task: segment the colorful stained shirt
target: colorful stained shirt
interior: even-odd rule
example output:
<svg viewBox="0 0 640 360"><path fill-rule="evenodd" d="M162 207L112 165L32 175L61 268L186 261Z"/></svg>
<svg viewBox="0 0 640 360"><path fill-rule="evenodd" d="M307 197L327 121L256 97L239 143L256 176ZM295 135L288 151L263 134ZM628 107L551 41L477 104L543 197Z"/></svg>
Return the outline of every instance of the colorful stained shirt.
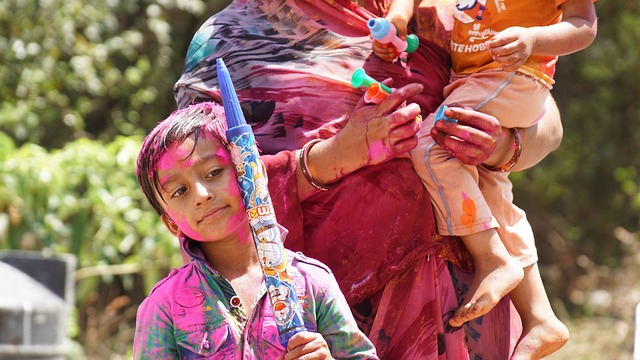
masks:
<svg viewBox="0 0 640 360"><path fill-rule="evenodd" d="M393 159L383 164L366 167L344 178L329 191L320 191L303 200L297 194L295 150L311 139L329 137L341 130L365 89L354 89L350 83L351 73L360 66L377 81L392 77L394 88L413 82L424 83L425 91L412 100L420 104L426 115L443 102L442 90L450 78L449 34L453 24L454 0L424 0L418 7L411 28L420 38L420 47L403 61L386 63L373 55L366 20L381 15L371 6L364 8L345 0L234 0L223 10L206 21L194 36L186 57L183 74L173 88L179 108L200 101L220 101L215 62L221 56L227 65L247 121L252 126L269 175L269 188L279 222L289 230L285 246L321 261L331 269L360 327L375 345L380 359L507 359L519 337L520 325L516 312L507 298L479 321L468 322L461 331L447 327L446 321L462 300L461 296L470 282L472 262L459 238L438 236L429 195L416 175L408 158Z"/></svg>
<svg viewBox="0 0 640 360"><path fill-rule="evenodd" d="M244 309L231 284L204 260L197 243L192 240L182 239L183 248L193 261L178 269L174 269L167 277L156 285L138 309L134 342L134 359L275 359L286 354L286 349L280 344L273 310L264 283L251 312ZM307 331L317 332L323 335L335 359L378 359L373 345L358 328L346 302L329 268L321 262L287 250L288 271L293 280ZM284 238L287 231L282 228Z"/></svg>
<svg viewBox="0 0 640 360"><path fill-rule="evenodd" d="M501 68L501 64L493 60L492 55L485 44L501 31L513 26L527 27L552 25L560 21L562 13L558 7L567 0L546 0L534 1L518 0L514 1L498 0L457 0L454 14L455 22L452 34L451 46L452 66L453 72L458 75L468 75L477 72ZM531 55L520 70L535 76L552 86L557 56L541 55Z"/></svg>

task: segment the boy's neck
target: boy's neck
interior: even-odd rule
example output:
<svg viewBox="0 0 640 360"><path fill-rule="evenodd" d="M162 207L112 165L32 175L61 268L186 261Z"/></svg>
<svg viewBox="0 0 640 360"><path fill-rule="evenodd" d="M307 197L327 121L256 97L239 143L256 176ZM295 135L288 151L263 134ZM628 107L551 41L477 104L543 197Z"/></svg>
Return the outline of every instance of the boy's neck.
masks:
<svg viewBox="0 0 640 360"><path fill-rule="evenodd" d="M200 243L201 247L204 256L210 266L226 278L230 280L252 271L260 267L260 265L255 247L251 238L246 241L223 244Z"/></svg>

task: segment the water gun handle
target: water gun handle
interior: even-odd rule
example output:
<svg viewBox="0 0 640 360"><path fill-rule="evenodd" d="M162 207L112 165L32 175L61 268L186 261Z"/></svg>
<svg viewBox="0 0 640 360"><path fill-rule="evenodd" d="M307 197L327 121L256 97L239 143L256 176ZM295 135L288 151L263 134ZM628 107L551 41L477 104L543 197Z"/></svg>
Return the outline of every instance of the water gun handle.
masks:
<svg viewBox="0 0 640 360"><path fill-rule="evenodd" d="M365 102L369 103L378 104L384 100L389 94L381 88L381 83L375 82L368 86L368 87L364 97Z"/></svg>
<svg viewBox="0 0 640 360"><path fill-rule="evenodd" d="M375 83L377 83L382 90L388 94L392 93L392 89L385 85L379 82L368 75L363 68L357 68L352 74L351 83L354 88L364 87L368 87Z"/></svg>
<svg viewBox="0 0 640 360"><path fill-rule="evenodd" d="M445 110L449 107L446 105L441 105L436 114L434 119L434 123L440 120L456 123L459 122L456 120L448 117L444 114Z"/></svg>
<svg viewBox="0 0 640 360"><path fill-rule="evenodd" d="M384 44L390 43L400 52L404 52L411 53L416 50L419 44L419 41L416 35L412 34L407 35L406 40L400 39L396 34L397 30L393 24L384 18L373 18L367 21L367 25L373 38L378 41Z"/></svg>

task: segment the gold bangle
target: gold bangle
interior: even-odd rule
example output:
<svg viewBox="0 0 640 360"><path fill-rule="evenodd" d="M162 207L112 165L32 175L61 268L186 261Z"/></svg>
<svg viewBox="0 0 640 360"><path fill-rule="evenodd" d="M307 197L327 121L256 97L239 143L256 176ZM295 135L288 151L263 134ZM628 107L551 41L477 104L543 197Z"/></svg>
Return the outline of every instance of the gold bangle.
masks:
<svg viewBox="0 0 640 360"><path fill-rule="evenodd" d="M515 143L515 150L513 155L507 163L502 166L498 167L494 167L482 164L485 168L492 171L505 172L509 171L515 166L521 155L522 151L522 141L520 133L518 128L510 128L511 131L514 137Z"/></svg>
<svg viewBox="0 0 640 360"><path fill-rule="evenodd" d="M307 161L308 152L312 146L323 140L319 139L315 139L306 143L302 148L299 153L299 159L301 167L301 170L306 180L315 188L319 190L326 191L330 189L336 185L334 184L328 185L324 185L315 180L310 173L308 168Z"/></svg>

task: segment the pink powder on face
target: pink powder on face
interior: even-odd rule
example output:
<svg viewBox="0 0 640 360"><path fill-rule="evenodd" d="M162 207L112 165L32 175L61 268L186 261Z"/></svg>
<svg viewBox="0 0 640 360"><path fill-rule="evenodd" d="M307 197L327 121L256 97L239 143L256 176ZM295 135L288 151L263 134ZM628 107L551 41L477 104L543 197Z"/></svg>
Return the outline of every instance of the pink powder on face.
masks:
<svg viewBox="0 0 640 360"><path fill-rule="evenodd" d="M167 170L173 167L178 167L185 168L190 166L193 164L193 160L190 157L194 145L194 141L192 137L188 137L183 143L179 144L173 144L169 146L167 150L159 160L158 163L158 169Z"/></svg>
<svg viewBox="0 0 640 360"><path fill-rule="evenodd" d="M167 214L170 218L178 227L185 235L194 240L199 241L203 240L203 236L197 231L192 228L189 224L187 220L183 215L177 214L167 209Z"/></svg>

